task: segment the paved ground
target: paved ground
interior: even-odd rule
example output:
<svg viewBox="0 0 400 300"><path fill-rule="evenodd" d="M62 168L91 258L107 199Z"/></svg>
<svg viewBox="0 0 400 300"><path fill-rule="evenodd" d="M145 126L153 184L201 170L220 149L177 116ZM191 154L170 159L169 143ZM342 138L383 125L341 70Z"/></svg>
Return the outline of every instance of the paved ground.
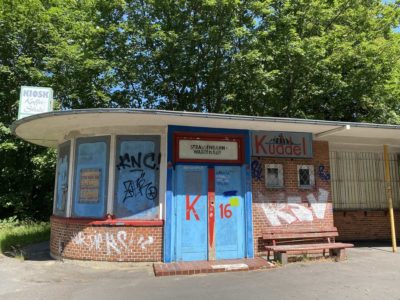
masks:
<svg viewBox="0 0 400 300"><path fill-rule="evenodd" d="M296 299L300 300L321 299L393 299L400 300L400 253L392 254L389 245L357 247L348 251L349 260L337 263L328 260L294 263L284 267L265 271L261 271L155 278L150 264L75 262L61 262L52 260L42 253L31 256L31 260L21 261L0 255L0 300L31 299L152 299L255 299Z"/></svg>

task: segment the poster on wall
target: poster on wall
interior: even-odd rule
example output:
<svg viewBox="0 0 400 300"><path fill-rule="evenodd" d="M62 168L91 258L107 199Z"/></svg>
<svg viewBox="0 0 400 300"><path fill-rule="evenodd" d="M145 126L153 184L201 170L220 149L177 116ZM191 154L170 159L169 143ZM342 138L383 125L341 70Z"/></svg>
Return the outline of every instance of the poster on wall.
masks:
<svg viewBox="0 0 400 300"><path fill-rule="evenodd" d="M79 199L79 203L99 203L100 187L101 169L81 169L80 174L80 182Z"/></svg>
<svg viewBox="0 0 400 300"><path fill-rule="evenodd" d="M280 157L303 158L313 158L312 137L312 133L296 132L265 131L254 131L251 133L252 143L252 156Z"/></svg>

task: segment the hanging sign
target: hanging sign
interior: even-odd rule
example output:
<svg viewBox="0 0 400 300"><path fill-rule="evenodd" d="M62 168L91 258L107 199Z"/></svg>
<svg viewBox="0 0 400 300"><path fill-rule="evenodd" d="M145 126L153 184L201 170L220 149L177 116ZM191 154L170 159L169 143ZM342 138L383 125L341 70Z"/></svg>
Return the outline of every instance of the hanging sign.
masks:
<svg viewBox="0 0 400 300"><path fill-rule="evenodd" d="M22 86L21 89L19 105L18 118L19 119L29 116L41 113L52 111L53 103L53 92L52 88L40 87Z"/></svg>
<svg viewBox="0 0 400 300"><path fill-rule="evenodd" d="M313 158L312 137L312 133L292 132L266 131L252 131L252 155L255 156L280 157L305 158Z"/></svg>

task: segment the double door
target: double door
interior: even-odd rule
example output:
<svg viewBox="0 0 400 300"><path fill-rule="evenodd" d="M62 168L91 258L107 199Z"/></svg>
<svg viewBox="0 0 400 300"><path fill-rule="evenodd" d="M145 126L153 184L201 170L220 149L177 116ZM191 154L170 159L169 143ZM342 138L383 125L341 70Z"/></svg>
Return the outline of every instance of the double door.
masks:
<svg viewBox="0 0 400 300"><path fill-rule="evenodd" d="M245 230L244 207L244 181L245 175L241 166L232 166L228 165L222 166L186 165L177 165L176 170L174 199L175 203L175 254L176 260L183 261L225 259L243 258L245 252L244 241Z"/></svg>

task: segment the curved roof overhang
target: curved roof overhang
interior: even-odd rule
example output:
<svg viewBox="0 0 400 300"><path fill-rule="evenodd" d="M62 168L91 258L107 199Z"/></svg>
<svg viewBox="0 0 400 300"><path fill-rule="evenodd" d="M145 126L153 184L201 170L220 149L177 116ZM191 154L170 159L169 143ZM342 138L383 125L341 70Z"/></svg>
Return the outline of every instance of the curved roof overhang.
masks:
<svg viewBox="0 0 400 300"><path fill-rule="evenodd" d="M12 130L15 135L31 143L49 147L54 147L73 136L83 135L117 133L134 128L156 127L173 125L221 128L275 131L308 132L313 133L314 139L340 143L377 144L385 144L400 146L400 126L380 124L343 122L271 117L261 117L221 114L137 109L82 109L78 110L57 111L30 116L16 121L12 125Z"/></svg>

